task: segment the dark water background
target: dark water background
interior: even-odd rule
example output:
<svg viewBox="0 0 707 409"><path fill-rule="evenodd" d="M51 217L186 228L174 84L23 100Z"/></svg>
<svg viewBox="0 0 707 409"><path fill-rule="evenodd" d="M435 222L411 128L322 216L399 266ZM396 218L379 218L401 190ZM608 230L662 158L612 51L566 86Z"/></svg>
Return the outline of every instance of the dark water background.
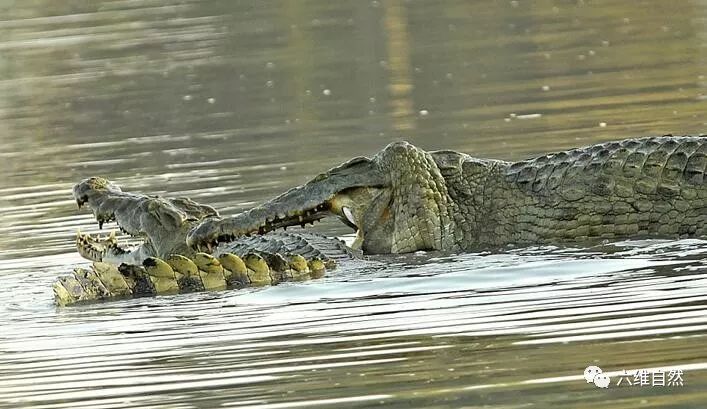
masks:
<svg viewBox="0 0 707 409"><path fill-rule="evenodd" d="M320 280L261 289L148 298L61 309L52 306L51 281L83 263L72 247L76 228L95 233L98 227L87 212L78 212L69 192L72 184L87 176L104 175L131 190L168 195L186 195L233 215L354 156L371 155L391 141L405 139L426 149L454 149L479 156L512 159L606 140L666 133L701 133L707 120L707 4L699 1L502 1L488 2L450 1L98 1L0 0L0 371L0 407L272 408L345 406L525 408L529 407L682 408L707 406L707 245L704 241L626 242L586 249L534 248L441 257L422 255L390 260L390 267L374 271L338 270ZM684 369L683 387L615 386L619 371ZM613 374L609 390L585 382L581 372L591 363ZM346 227L331 221L318 227L329 235L347 235Z"/></svg>

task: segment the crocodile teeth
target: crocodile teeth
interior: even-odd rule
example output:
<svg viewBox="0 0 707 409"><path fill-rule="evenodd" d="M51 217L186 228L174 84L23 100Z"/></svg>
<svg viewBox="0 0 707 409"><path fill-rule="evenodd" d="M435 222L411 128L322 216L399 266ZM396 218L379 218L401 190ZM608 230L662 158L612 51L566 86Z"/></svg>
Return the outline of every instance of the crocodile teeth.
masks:
<svg viewBox="0 0 707 409"><path fill-rule="evenodd" d="M352 213L349 207L343 207L342 209L343 213L347 220L353 224L354 225L356 225L356 223Z"/></svg>

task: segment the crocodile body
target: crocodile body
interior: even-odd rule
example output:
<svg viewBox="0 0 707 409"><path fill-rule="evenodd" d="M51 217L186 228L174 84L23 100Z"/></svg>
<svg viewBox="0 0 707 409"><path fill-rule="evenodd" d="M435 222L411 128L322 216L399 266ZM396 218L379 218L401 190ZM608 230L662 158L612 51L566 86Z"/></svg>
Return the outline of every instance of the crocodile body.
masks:
<svg viewBox="0 0 707 409"><path fill-rule="evenodd" d="M89 178L76 185L73 192L80 207L87 203L102 229L104 223L114 221L123 232L134 237L142 238L143 243L131 250L120 246L114 232L105 238L77 233L77 252L94 263L88 268L77 268L71 274L59 277L53 285L56 303L62 305L113 298L271 285L287 281L299 281L320 277L328 270L334 269L339 262L356 258L360 253L349 248L339 240L312 233L273 232L263 236L242 237L232 242L210 248L208 252L197 252L186 246L185 237L188 230L204 218L218 216L217 210L184 198L171 199L124 192L116 185L104 178Z"/></svg>
<svg viewBox="0 0 707 409"><path fill-rule="evenodd" d="M707 236L707 136L664 136L615 141L544 155L515 163L491 159L481 159L453 151L427 152L405 142L392 143L372 158L356 158L319 175L309 182L246 212L229 218L212 217L203 220L187 236L188 245L198 248L253 233L263 233L287 226L315 221L333 214L358 231L356 245L366 253L400 253L422 250L460 251L508 245L558 244L591 240L648 237L678 238Z"/></svg>
<svg viewBox="0 0 707 409"><path fill-rule="evenodd" d="M339 241L317 234L303 232L299 233L274 232L264 236L244 237L227 245L216 247L213 254L195 253L190 257L174 254L164 258L148 257L140 265L123 263L119 265L94 260L89 268L77 268L69 275L60 276L53 285L55 301L59 306L85 302L139 296L148 296L200 291L207 291L273 285L290 281L303 281L322 277L326 271L334 270L340 262L355 259L358 255Z"/></svg>

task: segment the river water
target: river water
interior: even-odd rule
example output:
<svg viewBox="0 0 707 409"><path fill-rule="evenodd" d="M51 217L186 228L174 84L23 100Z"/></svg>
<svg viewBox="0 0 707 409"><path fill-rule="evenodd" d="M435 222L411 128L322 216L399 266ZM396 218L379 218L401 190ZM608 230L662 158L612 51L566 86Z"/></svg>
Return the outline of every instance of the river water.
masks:
<svg viewBox="0 0 707 409"><path fill-rule="evenodd" d="M372 154L390 142L403 139L427 149L454 149L479 156L514 160L545 152L630 136L701 133L707 121L707 3L699 1L385 1L238 1L218 0L0 1L0 381L0 407L69 408L151 407L156 408L424 407L523 408L531 407L698 408L707 407L707 241L628 241L589 248L537 247L458 255L423 254L385 259L385 268L341 268L318 280L257 289L143 298L64 308L52 305L51 282L84 262L73 249L75 229L96 233L96 223L86 211L78 212L69 190L81 178L101 174L131 190L170 196L185 195L234 215L351 157ZM585 381L582 373L588 365L600 366L612 379L606 390ZM352 233L334 221L318 224L318 230L340 237ZM643 382L632 373L644 369Z"/></svg>

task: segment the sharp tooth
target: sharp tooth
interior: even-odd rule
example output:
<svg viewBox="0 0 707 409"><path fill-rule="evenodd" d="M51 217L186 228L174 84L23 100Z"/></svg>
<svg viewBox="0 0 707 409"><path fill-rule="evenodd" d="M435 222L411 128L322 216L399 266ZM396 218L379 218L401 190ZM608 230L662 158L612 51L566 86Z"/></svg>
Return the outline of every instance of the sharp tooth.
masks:
<svg viewBox="0 0 707 409"><path fill-rule="evenodd" d="M212 253L212 246L211 242L207 242L206 245L209 253Z"/></svg>
<svg viewBox="0 0 707 409"><path fill-rule="evenodd" d="M110 233L108 239L109 241L114 242L116 241L116 232L114 228Z"/></svg>
<svg viewBox="0 0 707 409"><path fill-rule="evenodd" d="M301 215L297 217L299 218L298 219L300 223L302 223L304 219L305 218Z"/></svg>
<svg viewBox="0 0 707 409"><path fill-rule="evenodd" d="M343 213L348 221L354 225L357 225L353 215L349 207L343 207L342 209Z"/></svg>

